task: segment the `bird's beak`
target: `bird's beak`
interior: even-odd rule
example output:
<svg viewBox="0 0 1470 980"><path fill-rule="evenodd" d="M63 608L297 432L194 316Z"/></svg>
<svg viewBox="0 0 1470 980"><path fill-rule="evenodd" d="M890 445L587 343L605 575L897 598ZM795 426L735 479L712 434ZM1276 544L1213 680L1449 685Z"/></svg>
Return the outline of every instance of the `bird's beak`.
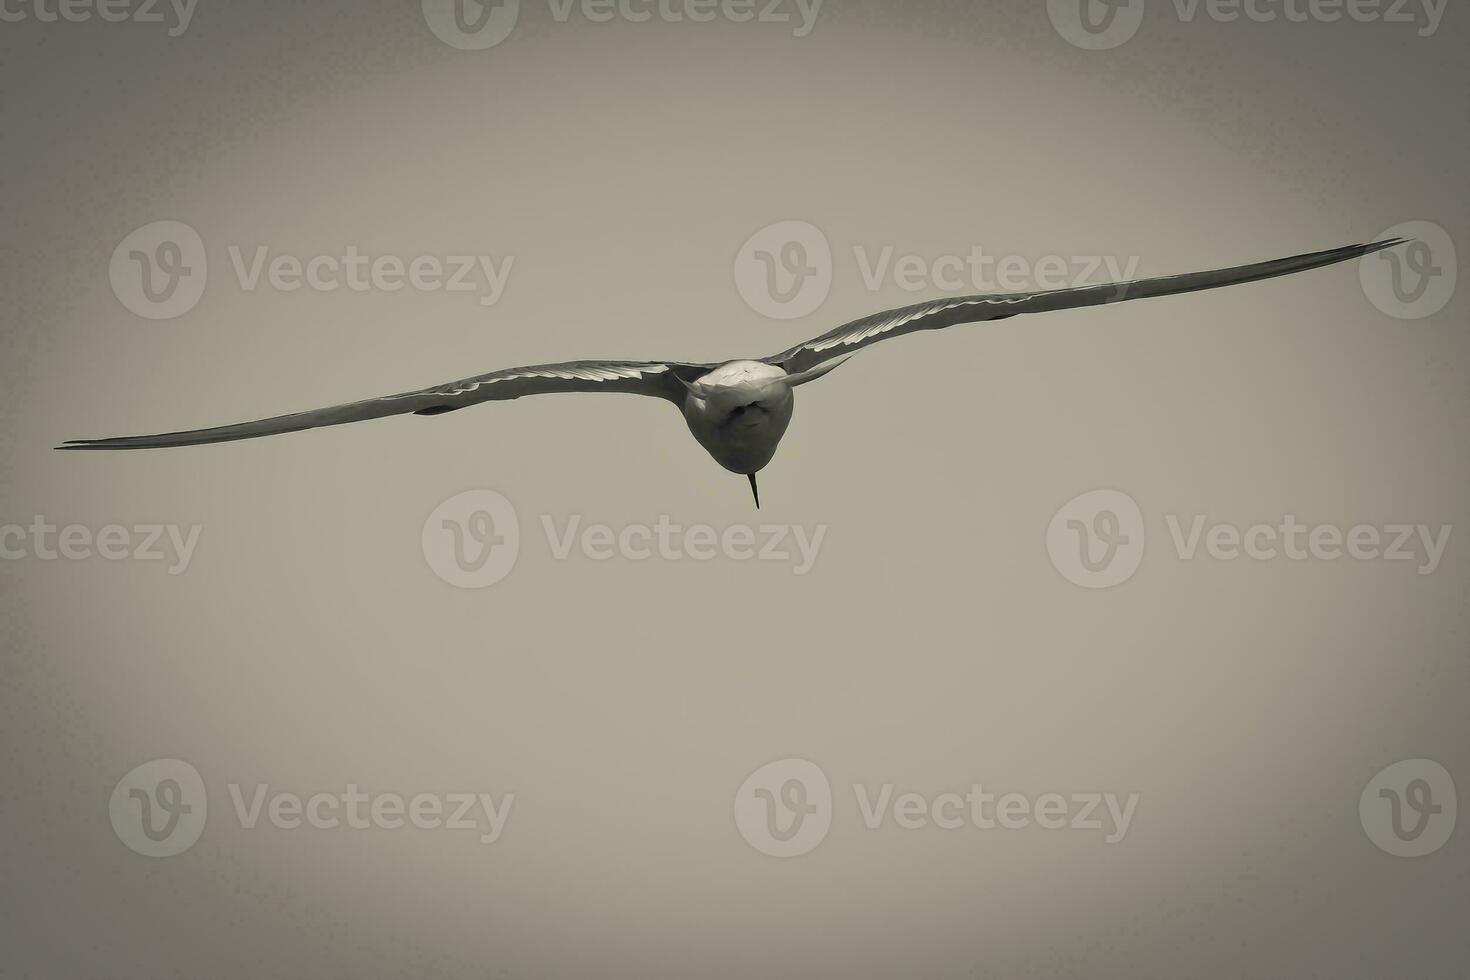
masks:
<svg viewBox="0 0 1470 980"><path fill-rule="evenodd" d="M755 473L749 473L748 477L754 497L756 507L760 510L759 496L756 477Z"/></svg>

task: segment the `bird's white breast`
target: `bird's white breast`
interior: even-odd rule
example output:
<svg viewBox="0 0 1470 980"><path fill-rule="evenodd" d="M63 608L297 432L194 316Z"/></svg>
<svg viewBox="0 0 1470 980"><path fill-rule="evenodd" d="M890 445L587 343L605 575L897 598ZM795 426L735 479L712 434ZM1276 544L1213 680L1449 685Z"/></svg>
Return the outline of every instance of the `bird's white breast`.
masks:
<svg viewBox="0 0 1470 980"><path fill-rule="evenodd" d="M692 434L723 467L737 473L755 473L770 461L790 421L794 403L791 387L786 383L787 373L779 367L756 361L735 361L721 365L699 378L682 408Z"/></svg>

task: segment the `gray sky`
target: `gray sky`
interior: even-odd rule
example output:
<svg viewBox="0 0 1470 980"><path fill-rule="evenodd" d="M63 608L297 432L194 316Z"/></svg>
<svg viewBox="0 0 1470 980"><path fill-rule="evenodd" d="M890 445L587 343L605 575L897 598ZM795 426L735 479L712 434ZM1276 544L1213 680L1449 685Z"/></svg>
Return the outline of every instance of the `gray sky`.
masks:
<svg viewBox="0 0 1470 980"><path fill-rule="evenodd" d="M1122 10L1097 51L1071 44L1040 3L782 3L742 24L743 8L603 7L524 1L460 36L446 4L202 3L154 22L25 19L0 25L4 319L0 331L0 612L4 617L0 867L7 970L19 976L150 977L1451 977L1463 963L1470 860L1448 786L1470 787L1467 717L1467 306L1446 241L1468 247L1465 18L1416 5L1417 23L1320 21L1309 4L1257 3L1271 23L1163 1ZM1230 290L962 327L882 343L799 393L794 421L752 507L744 479L717 468L665 402L617 396L552 396L218 446L131 454L54 454L61 440L221 424L419 387L504 367L585 357L711 359L766 355L865 313L947 294L1188 272L1370 240L1410 221L1435 247Z"/></svg>

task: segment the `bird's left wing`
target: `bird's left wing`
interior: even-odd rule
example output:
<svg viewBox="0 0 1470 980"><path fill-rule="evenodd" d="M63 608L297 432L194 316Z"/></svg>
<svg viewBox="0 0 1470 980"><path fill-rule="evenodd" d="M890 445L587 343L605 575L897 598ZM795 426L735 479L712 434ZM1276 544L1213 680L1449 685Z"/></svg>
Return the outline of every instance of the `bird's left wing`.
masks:
<svg viewBox="0 0 1470 980"><path fill-rule="evenodd" d="M764 359L794 375L882 340L921 330L937 329L959 324L1001 319L1025 313L1046 312L1182 293L1274 278L1346 261L1406 242L1402 238L1362 244L1225 269L1124 282L1027 293L970 295L937 300L874 314L838 327L800 345Z"/></svg>
<svg viewBox="0 0 1470 980"><path fill-rule="evenodd" d="M515 399L526 395L561 392L623 392L681 400L685 392L684 382L692 381L714 365L669 361L633 361L589 360L564 363L511 368L434 387L260 420L208 428L150 435L71 441L57 448L72 450L99 450L161 448L232 441L403 414L437 415L487 401Z"/></svg>

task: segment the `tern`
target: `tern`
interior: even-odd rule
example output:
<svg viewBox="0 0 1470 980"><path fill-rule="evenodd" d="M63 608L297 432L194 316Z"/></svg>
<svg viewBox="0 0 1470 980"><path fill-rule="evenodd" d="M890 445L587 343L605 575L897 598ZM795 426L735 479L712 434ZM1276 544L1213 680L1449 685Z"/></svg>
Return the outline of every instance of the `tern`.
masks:
<svg viewBox="0 0 1470 980"><path fill-rule="evenodd" d="M666 399L680 408L693 436L725 470L747 476L758 509L760 505L756 474L771 461L793 415L795 388L824 376L858 350L883 340L922 330L1190 292L1268 279L1329 266L1409 242L1405 239L1391 239L1212 271L1044 291L943 298L874 314L842 325L770 357L711 363L672 361L587 360L505 369L442 385L249 422L161 434L69 441L58 450L114 450L165 448L239 440L403 414L435 416L481 403L558 392L623 392Z"/></svg>

